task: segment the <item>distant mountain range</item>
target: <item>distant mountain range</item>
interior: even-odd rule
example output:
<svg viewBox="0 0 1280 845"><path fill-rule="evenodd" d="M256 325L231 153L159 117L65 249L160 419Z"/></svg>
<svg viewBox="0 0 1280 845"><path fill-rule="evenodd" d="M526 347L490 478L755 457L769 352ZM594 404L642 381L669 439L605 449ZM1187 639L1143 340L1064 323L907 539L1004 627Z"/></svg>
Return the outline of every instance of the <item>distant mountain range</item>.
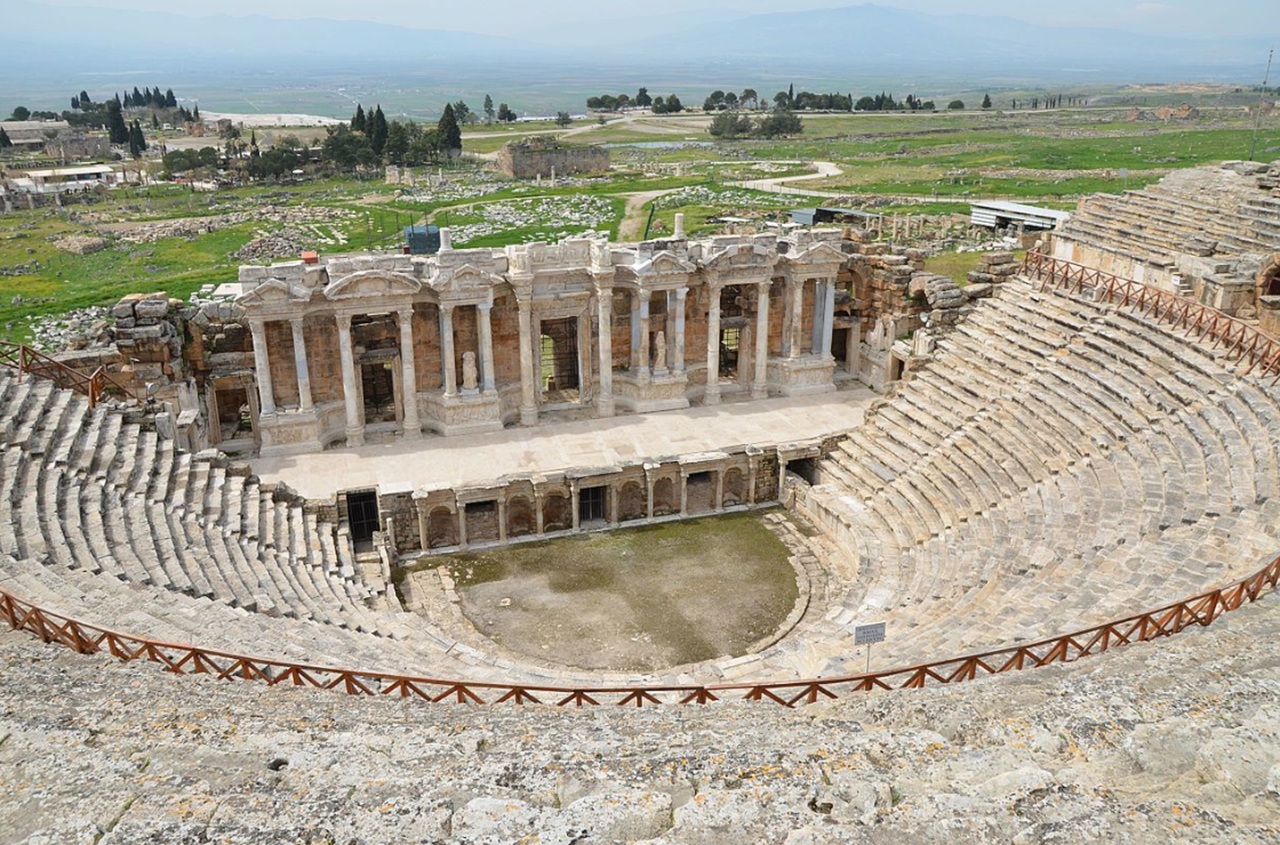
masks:
<svg viewBox="0 0 1280 845"><path fill-rule="evenodd" d="M928 90L931 80L972 86L1075 85L1110 82L1213 81L1257 84L1274 36L1239 39L1170 38L1110 29L1043 27L1006 17L930 14L868 4L757 15L634 20L578 21L512 38L429 28L429 13L399 25L325 19L283 20L257 15L191 17L169 13L38 6L22 0L7 0L0 35L0 74L10 91L0 90L0 108L11 97L44 97L47 91L79 90L83 80L98 78L106 88L142 70L155 82L210 89L215 79L249 91L360 76L441 84L454 90L483 90L495 80L509 80L511 93L528 84L531 103L580 108L583 91L645 84L699 96L708 85L753 85L789 79L829 90L857 87L855 80L895 80L896 90Z"/></svg>

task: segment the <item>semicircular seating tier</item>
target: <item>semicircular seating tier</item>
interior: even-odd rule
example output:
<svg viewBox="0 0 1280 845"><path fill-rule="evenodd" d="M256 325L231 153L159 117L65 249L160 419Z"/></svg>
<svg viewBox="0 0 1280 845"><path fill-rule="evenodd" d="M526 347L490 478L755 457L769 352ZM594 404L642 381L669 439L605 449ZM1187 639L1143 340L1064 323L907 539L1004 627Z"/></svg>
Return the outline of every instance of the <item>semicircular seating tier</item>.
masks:
<svg viewBox="0 0 1280 845"><path fill-rule="evenodd" d="M859 671L853 643L854 623L886 620L890 641L877 648L877 666L912 663L1063 633L1167 603L1253 572L1280 550L1280 391L1138 314L1014 281L1001 286L940 340L933 359L818 462L816 485L796 484L801 509L821 528L831 549L822 599L787 638L750 658L699 665L696 680L786 678ZM58 613L151 638L292 661L470 679L585 683L589 673L524 665L451 638L448 621L401 613L395 597L367 587L338 529L286 489L273 489L217 453L186 454L155 434L139 410L103 404L92 410L80 396L0 370L0 585Z"/></svg>

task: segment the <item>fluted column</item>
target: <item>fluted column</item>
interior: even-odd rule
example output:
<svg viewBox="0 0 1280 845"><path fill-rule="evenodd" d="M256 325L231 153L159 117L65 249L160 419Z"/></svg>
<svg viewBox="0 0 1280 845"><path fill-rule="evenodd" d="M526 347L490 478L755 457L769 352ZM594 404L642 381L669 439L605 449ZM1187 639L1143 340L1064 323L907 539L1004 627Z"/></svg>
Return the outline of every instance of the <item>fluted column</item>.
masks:
<svg viewBox="0 0 1280 845"><path fill-rule="evenodd" d="M603 417L613 416L615 410L612 379L613 370L612 335L612 289L607 288L597 291L598 355L600 392L596 401L597 413Z"/></svg>
<svg viewBox="0 0 1280 845"><path fill-rule="evenodd" d="M767 379L768 336L769 324L769 298L770 282L767 281L757 285L757 309L755 331L754 370L751 386L751 398L766 398L768 394Z"/></svg>
<svg viewBox="0 0 1280 845"><path fill-rule="evenodd" d="M403 433L406 438L414 439L421 436L421 425L419 416L416 374L415 349L412 324L413 308L409 307L397 311L400 337L400 353L402 368Z"/></svg>
<svg viewBox="0 0 1280 845"><path fill-rule="evenodd" d="M720 288L717 286L708 288L708 304L706 361L707 365L706 384L704 403L708 405L718 404L720 400L719 369L720 325Z"/></svg>
<svg viewBox="0 0 1280 845"><path fill-rule="evenodd" d="M351 326L351 314L339 314L335 317L338 330L346 420L346 437L348 446L363 446L364 435L359 398L358 385L350 330Z"/></svg>
<svg viewBox="0 0 1280 845"><path fill-rule="evenodd" d="M685 372L685 351L686 347L685 334L685 321L686 301L688 289L683 287L675 290L675 306L673 370L678 373Z"/></svg>
<svg viewBox="0 0 1280 845"><path fill-rule="evenodd" d="M530 299L518 299L521 393L520 419L522 425L532 425L537 422L538 414L536 392L536 377L534 373L534 339L532 335L531 304Z"/></svg>
<svg viewBox="0 0 1280 845"><path fill-rule="evenodd" d="M273 415L276 411L265 332L265 324L262 319L251 320L250 325L254 355L256 381L259 394L260 414L265 415Z"/></svg>
<svg viewBox="0 0 1280 845"><path fill-rule="evenodd" d="M440 313L441 357L444 380L444 394L451 397L457 394L457 371L454 352L453 305L446 305L442 304L439 309Z"/></svg>
<svg viewBox="0 0 1280 845"><path fill-rule="evenodd" d="M481 386L482 392L491 392L495 390L495 371L492 332L491 312L492 302L482 302L477 305L479 319L478 323L479 341L481 359Z"/></svg>

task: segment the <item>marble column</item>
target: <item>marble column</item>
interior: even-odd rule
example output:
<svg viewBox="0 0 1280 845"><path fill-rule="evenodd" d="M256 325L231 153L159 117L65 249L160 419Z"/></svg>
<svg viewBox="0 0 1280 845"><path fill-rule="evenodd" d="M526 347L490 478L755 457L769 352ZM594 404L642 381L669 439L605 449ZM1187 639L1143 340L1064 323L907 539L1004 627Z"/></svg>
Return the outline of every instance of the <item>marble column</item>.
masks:
<svg viewBox="0 0 1280 845"><path fill-rule="evenodd" d="M439 308L441 326L440 330L441 338L441 358L444 380L444 395L449 398L458 394L457 381L457 370L454 351L453 306L441 304Z"/></svg>
<svg viewBox="0 0 1280 845"><path fill-rule="evenodd" d="M817 355L822 353L824 346L823 334L826 324L825 308L827 299L826 292L829 285L825 282L815 282L813 317L811 329L810 347L812 354Z"/></svg>
<svg viewBox="0 0 1280 845"><path fill-rule="evenodd" d="M641 290L640 295L638 314L639 328L639 366L638 371L641 378L646 379L651 375L650 303L650 292Z"/></svg>
<svg viewBox="0 0 1280 845"><path fill-rule="evenodd" d="M338 314L335 318L337 322L346 418L346 437L348 446L359 446L364 444L364 433L359 402L359 388L355 366L351 334L351 314Z"/></svg>
<svg viewBox="0 0 1280 845"><path fill-rule="evenodd" d="M832 339L834 328L834 309L836 285L834 280L828 280L825 286L824 294L825 294L823 313L823 324L821 348L823 356L827 358L832 358Z"/></svg>
<svg viewBox="0 0 1280 845"><path fill-rule="evenodd" d="M673 363L672 367L674 372L681 373L685 372L685 351L686 347L685 334L685 322L686 302L688 289L683 287L675 290L674 343Z"/></svg>
<svg viewBox="0 0 1280 845"><path fill-rule="evenodd" d="M612 289L604 288L597 291L598 355L599 381L600 391L596 401L597 413L603 417L612 416L615 412L612 380L613 372L612 329Z"/></svg>
<svg viewBox="0 0 1280 845"><path fill-rule="evenodd" d="M482 302L477 305L479 342L481 361L481 391L487 393L495 390L495 371L492 332L491 312L492 302Z"/></svg>
<svg viewBox="0 0 1280 845"><path fill-rule="evenodd" d="M787 356L792 359L799 358L801 354L802 344L803 309L803 299L805 283L804 279L795 279L792 284L790 300L789 340L790 344Z"/></svg>
<svg viewBox="0 0 1280 845"><path fill-rule="evenodd" d="M521 388L520 420L522 425L534 425L538 418L534 348L534 339L532 334L531 315L532 304L529 299L518 299L519 333Z"/></svg>
<svg viewBox="0 0 1280 845"><path fill-rule="evenodd" d="M704 404L709 405L719 404L720 400L719 370L720 324L720 287L714 286L708 288L708 307L706 357L707 371Z"/></svg>
<svg viewBox="0 0 1280 845"><path fill-rule="evenodd" d="M312 410L313 404L302 317L290 319L299 397L299 406L302 411Z"/></svg>
<svg viewBox="0 0 1280 845"><path fill-rule="evenodd" d="M632 373L638 373L643 363L640 350L641 346L640 299L643 293L633 289L630 293L630 353L629 357L630 369Z"/></svg>
<svg viewBox="0 0 1280 845"><path fill-rule="evenodd" d="M263 320L251 320L250 325L254 355L255 373L257 386L259 393L260 415L274 415L276 411L265 332L265 324Z"/></svg>
<svg viewBox="0 0 1280 845"><path fill-rule="evenodd" d="M406 438L415 439L421 436L421 425L419 415L416 373L415 350L412 325L413 309L409 307L397 311L400 339L400 353L402 368L403 433Z"/></svg>
<svg viewBox="0 0 1280 845"><path fill-rule="evenodd" d="M768 397L767 372L769 318L769 294L771 283L767 281L757 285L757 309L755 329L754 370L751 386L751 395L754 400Z"/></svg>

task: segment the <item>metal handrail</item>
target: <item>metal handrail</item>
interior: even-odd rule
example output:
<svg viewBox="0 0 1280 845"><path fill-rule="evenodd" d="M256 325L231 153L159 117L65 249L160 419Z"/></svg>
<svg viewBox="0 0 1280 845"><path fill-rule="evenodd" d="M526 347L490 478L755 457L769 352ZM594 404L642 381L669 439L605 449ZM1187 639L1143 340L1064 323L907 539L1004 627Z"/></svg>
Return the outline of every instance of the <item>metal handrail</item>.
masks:
<svg viewBox="0 0 1280 845"><path fill-rule="evenodd" d="M1076 295L1090 290L1097 297L1118 305L1147 313L1176 329L1186 329L1187 337L1212 338L1214 348L1222 345L1236 362L1248 364L1244 375L1256 371L1261 379L1273 374L1272 387L1280 382L1280 341L1256 327L1208 306L1146 284L1029 250L1020 269L1025 277L1041 282L1041 290L1047 290L1050 285Z"/></svg>
<svg viewBox="0 0 1280 845"><path fill-rule="evenodd" d="M855 692L915 688L969 681L979 677L1073 661L1137 642L1147 642L1174 635L1194 625L1206 627L1223 614L1255 601L1280 583L1280 555L1260 570L1240 581L1159 608L1037 642L862 674L800 680L694 685L561 686L510 682L449 679L305 664L149 639L108 629L57 614L0 589L0 616L12 629L29 631L48 643L58 643L85 655L104 651L125 662L141 660L162 664L167 671L179 674L208 674L224 680L258 680L271 686L282 685L341 691L351 695L390 695L433 702L451 701L462 704L538 703L580 707L606 704L641 707L665 703L704 704L733 697L751 701L766 701L787 707L842 697Z"/></svg>
<svg viewBox="0 0 1280 845"><path fill-rule="evenodd" d="M52 381L62 388L74 390L86 396L91 408L96 406L106 393L113 391L128 396L129 390L109 375L105 367L98 367L91 374L87 375L32 347L7 341L0 341L0 365L9 366L21 372Z"/></svg>

